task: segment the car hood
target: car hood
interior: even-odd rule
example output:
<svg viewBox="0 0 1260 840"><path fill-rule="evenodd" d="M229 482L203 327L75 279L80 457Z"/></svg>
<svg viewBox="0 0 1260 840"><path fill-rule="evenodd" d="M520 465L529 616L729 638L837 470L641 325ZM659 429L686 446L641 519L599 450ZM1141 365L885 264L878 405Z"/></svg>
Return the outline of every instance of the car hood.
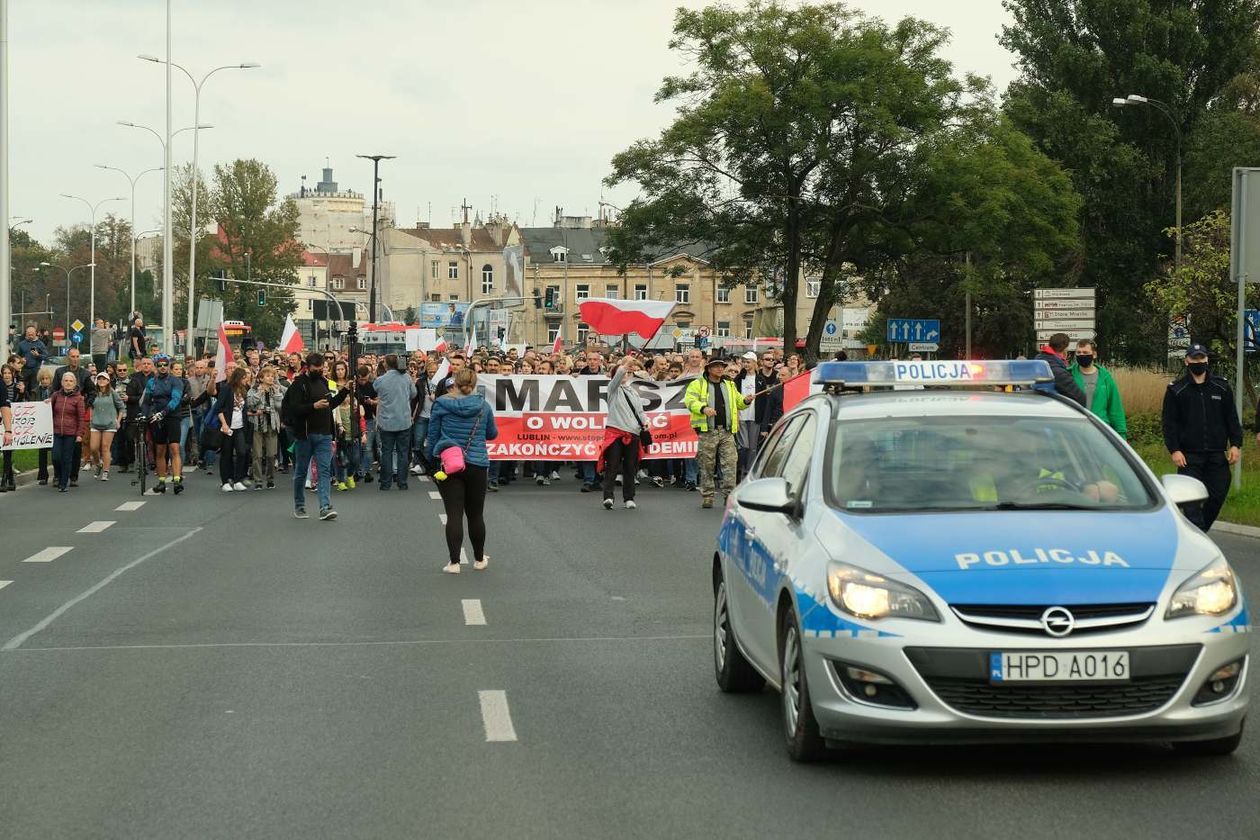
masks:
<svg viewBox="0 0 1260 840"><path fill-rule="evenodd" d="M835 558L896 577L904 571L926 584L948 603L1002 605L1131 603L1156 601L1166 586L1171 571L1178 568L1196 569L1210 560L1212 549L1200 544L1184 547L1178 520L1168 508L1145 512L1008 511L901 515L835 515L851 540Z"/></svg>

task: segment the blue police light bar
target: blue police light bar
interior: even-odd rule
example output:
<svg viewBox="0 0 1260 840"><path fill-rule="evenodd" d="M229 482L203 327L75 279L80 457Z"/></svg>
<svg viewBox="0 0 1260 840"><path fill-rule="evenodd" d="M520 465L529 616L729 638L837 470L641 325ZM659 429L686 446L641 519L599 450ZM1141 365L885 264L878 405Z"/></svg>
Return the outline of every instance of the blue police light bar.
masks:
<svg viewBox="0 0 1260 840"><path fill-rule="evenodd" d="M885 361L863 362L822 362L814 370L812 380L814 384L883 386L904 385L960 386L965 385L1030 385L1054 381L1048 362L1041 360L995 360L991 361Z"/></svg>

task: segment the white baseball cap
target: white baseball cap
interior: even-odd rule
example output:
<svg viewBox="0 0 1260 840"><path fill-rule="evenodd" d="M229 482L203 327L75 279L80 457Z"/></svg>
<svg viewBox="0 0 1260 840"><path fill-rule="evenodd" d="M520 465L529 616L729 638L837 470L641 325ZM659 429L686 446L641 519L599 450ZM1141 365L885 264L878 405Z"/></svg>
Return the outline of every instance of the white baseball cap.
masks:
<svg viewBox="0 0 1260 840"><path fill-rule="evenodd" d="M743 354L742 359L747 360L751 360L755 361L759 358L756 353L750 351Z"/></svg>

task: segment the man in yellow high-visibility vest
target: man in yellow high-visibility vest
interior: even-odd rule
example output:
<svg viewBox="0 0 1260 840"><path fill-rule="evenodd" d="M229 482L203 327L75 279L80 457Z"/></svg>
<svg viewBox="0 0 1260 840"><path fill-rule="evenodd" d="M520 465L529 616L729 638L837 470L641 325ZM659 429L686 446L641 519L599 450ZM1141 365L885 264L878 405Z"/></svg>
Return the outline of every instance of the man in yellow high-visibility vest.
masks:
<svg viewBox="0 0 1260 840"><path fill-rule="evenodd" d="M752 403L753 395L745 398L732 380L724 377L727 361L716 357L708 362L704 376L696 378L688 385L683 400L691 415L691 424L698 437L698 457L703 508L712 508L715 494L715 470L720 463L722 472L722 492L725 498L734 490L738 455L736 444L739 412Z"/></svg>

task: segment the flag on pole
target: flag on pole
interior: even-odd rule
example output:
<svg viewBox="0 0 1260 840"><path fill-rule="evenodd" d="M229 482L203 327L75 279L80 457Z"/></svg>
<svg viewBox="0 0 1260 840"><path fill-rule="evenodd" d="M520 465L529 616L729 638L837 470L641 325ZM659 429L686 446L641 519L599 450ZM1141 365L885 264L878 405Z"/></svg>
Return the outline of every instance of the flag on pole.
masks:
<svg viewBox="0 0 1260 840"><path fill-rule="evenodd" d="M439 353L444 353L447 351L448 347L447 341L443 338L440 338L434 348L434 352Z"/></svg>
<svg viewBox="0 0 1260 840"><path fill-rule="evenodd" d="M552 355L559 355L563 353L564 347L563 341L561 336L558 332L552 348Z"/></svg>
<svg viewBox="0 0 1260 840"><path fill-rule="evenodd" d="M635 333L648 340L655 336L675 306L673 301L663 301L589 298L578 304L582 319L593 331L603 335L611 335Z"/></svg>
<svg viewBox="0 0 1260 840"><path fill-rule="evenodd" d="M448 360L443 358L439 364L435 372L432 380L434 387L449 375L450 369L450 365Z"/></svg>
<svg viewBox="0 0 1260 840"><path fill-rule="evenodd" d="M786 381L783 386L783 412L788 412L803 400L811 394L811 371L805 371Z"/></svg>
<svg viewBox="0 0 1260 840"><path fill-rule="evenodd" d="M295 352L301 354L304 350L304 342L291 314L286 316L286 322L279 346L280 350L287 354L290 354Z"/></svg>
<svg viewBox="0 0 1260 840"><path fill-rule="evenodd" d="M221 322L218 329L218 348L216 352L215 371L215 382L224 382L227 378L228 370L234 363L234 356L228 341L224 326Z"/></svg>
<svg viewBox="0 0 1260 840"><path fill-rule="evenodd" d="M475 329L475 325L470 332L467 346L465 348L465 354L470 356L477 345L477 338Z"/></svg>

